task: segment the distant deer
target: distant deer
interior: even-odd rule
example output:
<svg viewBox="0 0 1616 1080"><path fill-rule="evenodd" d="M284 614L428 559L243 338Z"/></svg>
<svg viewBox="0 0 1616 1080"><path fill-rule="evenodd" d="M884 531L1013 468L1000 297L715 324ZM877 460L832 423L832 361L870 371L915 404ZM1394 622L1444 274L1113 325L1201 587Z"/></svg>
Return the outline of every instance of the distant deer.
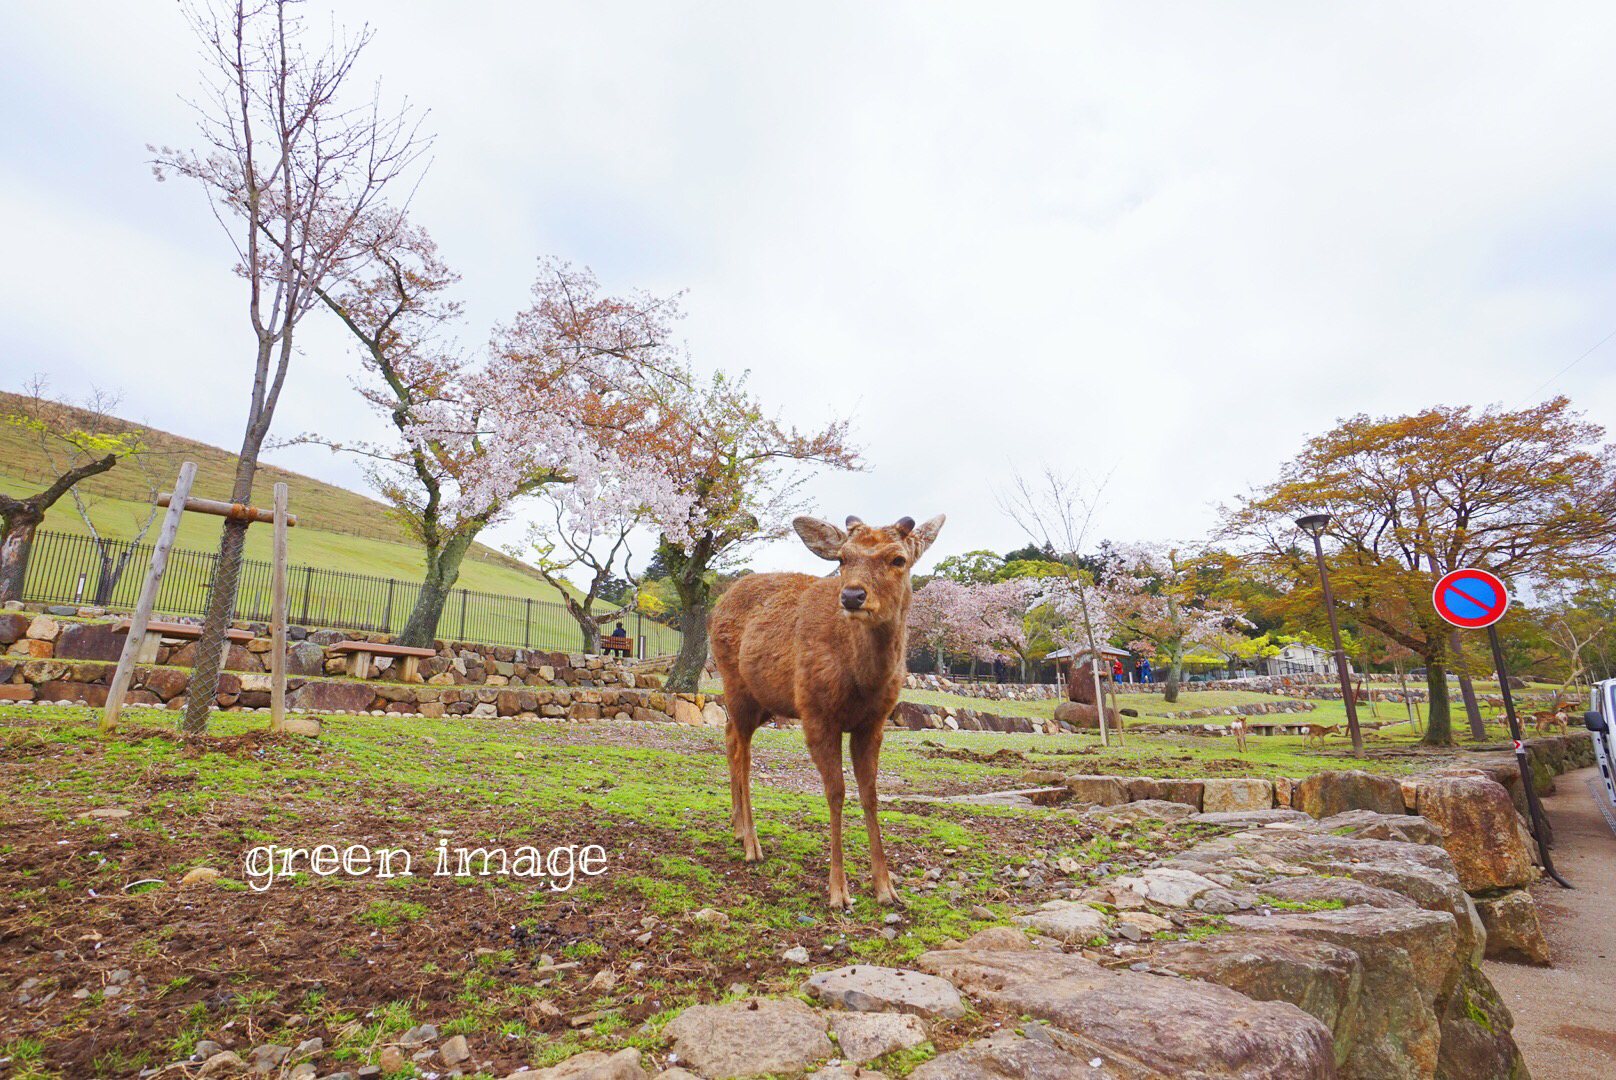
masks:
<svg viewBox="0 0 1616 1080"><path fill-rule="evenodd" d="M1340 726L1336 724L1329 725L1315 724L1307 724L1302 727L1302 732L1309 741L1316 740L1322 745L1327 735L1340 733Z"/></svg>
<svg viewBox="0 0 1616 1080"><path fill-rule="evenodd" d="M796 517L792 526L811 552L840 564L839 574L823 578L793 573L752 574L733 584L710 615L712 652L723 680L728 720L726 740L732 799L732 822L748 863L762 860L750 804L750 744L754 731L770 716L800 719L808 749L823 781L831 820L830 904L837 909L850 906L841 839L841 817L845 794L841 738L846 732L870 846L875 894L882 903L900 902L889 876L877 816L876 773L884 726L899 698L906 666L906 637L913 565L934 541L946 518L940 515L918 526L906 516L890 527L873 527L849 516L846 530L812 517Z"/></svg>
<svg viewBox="0 0 1616 1080"><path fill-rule="evenodd" d="M1231 733L1235 736L1239 752L1243 754L1247 750L1246 741L1248 730L1248 716L1238 716L1229 725Z"/></svg>
<svg viewBox="0 0 1616 1080"><path fill-rule="evenodd" d="M1549 730L1557 728L1561 734L1566 734L1568 730L1570 704L1557 697L1554 703L1549 710L1531 714L1531 718L1535 721L1535 730L1537 734L1543 734Z"/></svg>

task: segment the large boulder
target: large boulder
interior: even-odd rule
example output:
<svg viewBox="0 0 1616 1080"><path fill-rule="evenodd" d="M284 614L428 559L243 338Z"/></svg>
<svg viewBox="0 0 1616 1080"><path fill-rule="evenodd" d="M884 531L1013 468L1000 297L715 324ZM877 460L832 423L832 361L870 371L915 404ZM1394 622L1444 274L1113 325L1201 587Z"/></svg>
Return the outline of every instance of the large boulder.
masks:
<svg viewBox="0 0 1616 1080"><path fill-rule="evenodd" d="M1057 706L1054 713L1054 719L1059 723L1068 725L1079 730L1099 730L1099 711L1094 705L1066 702ZM1106 713L1108 730L1117 730L1123 727L1123 719L1115 709L1108 707Z"/></svg>
<svg viewBox="0 0 1616 1080"><path fill-rule="evenodd" d="M1466 967L1458 986L1439 1006L1441 1041L1435 1080L1530 1080L1528 1070L1512 1034L1513 1018L1489 980L1476 967Z"/></svg>
<svg viewBox="0 0 1616 1080"><path fill-rule="evenodd" d="M1132 972L1112 972L1078 955L1049 952L985 952L946 950L922 954L916 965L950 980L968 994L1007 1007L1010 1011L1046 1021L1071 1035L1121 1077L1173 1077L1177 1080L1208 1080L1237 1077L1247 1080L1323 1080L1334 1075L1334 1056L1330 1032L1320 1021L1287 1002L1259 1002L1221 986ZM986 1071L994 1067L986 1064L974 1071L914 1073L922 1078L1015 1076L1050 1077L1089 1075L1069 1068L1029 1072Z"/></svg>
<svg viewBox="0 0 1616 1080"><path fill-rule="evenodd" d="M166 701L184 694L189 684L189 673L171 668L138 668L136 674L136 682L152 692L159 698Z"/></svg>
<svg viewBox="0 0 1616 1080"><path fill-rule="evenodd" d="M1337 1066L1343 1063L1353 1040L1360 1007L1363 968L1356 953L1329 943L1291 935L1230 932L1197 941L1183 941L1156 946L1150 960L1152 970L1173 973L1223 985L1258 1001L1286 1001L1319 1019L1333 1034Z"/></svg>
<svg viewBox="0 0 1616 1080"><path fill-rule="evenodd" d="M1287 934L1324 941L1356 953L1363 966L1363 1001L1373 1004L1363 1011L1341 1069L1342 1080L1429 1080L1435 1074L1440 1044L1440 1031L1435 1004L1451 990L1459 977L1454 918L1441 912L1354 907L1328 911L1229 916L1230 924L1246 930Z"/></svg>
<svg viewBox="0 0 1616 1080"><path fill-rule="evenodd" d="M1066 777L1065 783L1076 802L1112 806L1127 803L1129 798L1126 780L1121 776L1075 774Z"/></svg>
<svg viewBox="0 0 1616 1080"><path fill-rule="evenodd" d="M1086 903L1063 900L1045 902L1037 911L1012 917L1012 923L1067 944L1084 944L1097 937L1105 936L1109 929L1108 919L1101 911Z"/></svg>
<svg viewBox="0 0 1616 1080"><path fill-rule="evenodd" d="M1412 900L1398 892L1349 878L1331 876L1327 877L1312 875L1280 878L1257 887L1261 897L1288 905L1301 905L1319 909L1358 906L1364 906L1388 909L1409 909L1421 907Z"/></svg>
<svg viewBox="0 0 1616 1080"><path fill-rule="evenodd" d="M1199 811L1202 807L1204 785L1202 780L1161 779L1139 777L1128 779L1127 786L1130 799L1134 801L1157 800L1187 804Z"/></svg>
<svg viewBox="0 0 1616 1080"><path fill-rule="evenodd" d="M911 1080L1051 1080L1068 1077L1102 1076L1109 1080L1144 1080L1160 1074L1148 1073L1128 1063L1106 1060L1108 1055L1077 1056L1048 1042L1027 1038L1002 1030L987 1038L919 1065L910 1075ZM1097 1072L1088 1066L1094 1056L1100 1057L1104 1071Z"/></svg>
<svg viewBox="0 0 1616 1080"><path fill-rule="evenodd" d="M1274 805L1273 785L1269 780L1246 778L1208 778L1203 783L1203 795L1202 808L1205 813L1233 813L1271 809Z"/></svg>
<svg viewBox="0 0 1616 1080"><path fill-rule="evenodd" d="M755 998L723 1005L699 1005L688 1008L664 1027L662 1034L672 1045L680 1062L689 1064L700 1075L718 1080L768 1073L800 1075L807 1066L831 1056L836 1050L826 1034L828 1016L796 999Z"/></svg>
<svg viewBox="0 0 1616 1080"><path fill-rule="evenodd" d="M0 612L0 645L9 646L25 636L31 620L29 616L19 612Z"/></svg>
<svg viewBox="0 0 1616 1080"><path fill-rule="evenodd" d="M287 675L316 676L323 674L324 670L325 651L321 646L306 640L292 643L287 649Z"/></svg>
<svg viewBox="0 0 1616 1080"><path fill-rule="evenodd" d="M369 709L375 697L373 687L358 683L310 680L287 694L288 707L316 711L361 711Z"/></svg>
<svg viewBox="0 0 1616 1080"><path fill-rule="evenodd" d="M1493 894L1475 897L1475 905L1486 931L1485 955L1490 958L1544 966L1551 964L1550 949L1542 928L1536 903L1530 892L1525 889L1510 889Z"/></svg>
<svg viewBox="0 0 1616 1080"><path fill-rule="evenodd" d="M127 635L113 633L114 623L103 622L99 623L73 623L65 624L56 643L55 656L59 659L71 659L115 662L120 658Z"/></svg>
<svg viewBox="0 0 1616 1080"><path fill-rule="evenodd" d="M1442 845L1445 833L1441 827L1425 818L1404 813L1392 814L1379 813L1371 810L1352 810L1321 820L1318 825L1321 830L1361 839L1373 839L1412 843Z"/></svg>
<svg viewBox="0 0 1616 1080"><path fill-rule="evenodd" d="M1405 810L1400 785L1396 779L1357 770L1319 772L1304 779L1292 789L1291 805L1293 809L1302 810L1316 818L1327 818L1350 810L1370 810L1383 814L1401 814Z"/></svg>
<svg viewBox="0 0 1616 1080"><path fill-rule="evenodd" d="M106 704L108 688L105 684L100 684L60 681L51 681L38 684L36 691L36 700L47 701L68 701L76 704L80 703L98 708Z"/></svg>
<svg viewBox="0 0 1616 1080"><path fill-rule="evenodd" d="M825 1004L860 1012L896 1011L932 1018L959 1019L967 1014L956 987L943 979L914 971L864 964L814 974L802 984L803 992Z"/></svg>
<svg viewBox="0 0 1616 1080"><path fill-rule="evenodd" d="M1517 826L1514 804L1502 786L1480 776L1431 776L1418 778L1416 792L1418 813L1443 829L1443 845L1453 859L1462 886L1472 892L1526 885L1539 876Z"/></svg>

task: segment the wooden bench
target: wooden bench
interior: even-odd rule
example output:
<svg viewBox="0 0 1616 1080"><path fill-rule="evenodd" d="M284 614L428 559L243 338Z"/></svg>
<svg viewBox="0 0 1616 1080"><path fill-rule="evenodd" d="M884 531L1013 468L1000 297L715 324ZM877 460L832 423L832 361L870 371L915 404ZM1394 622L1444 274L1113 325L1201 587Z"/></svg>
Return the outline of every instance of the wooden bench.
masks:
<svg viewBox="0 0 1616 1080"><path fill-rule="evenodd" d="M601 649L604 654L617 653L625 657L633 657L633 640L627 636L615 637L607 636L601 638Z"/></svg>
<svg viewBox="0 0 1616 1080"><path fill-rule="evenodd" d="M198 625L149 621L134 662L141 664L156 664L158 652L163 639L178 640L197 640L201 637L202 627ZM255 635L250 631L230 628L225 631L228 642L243 643L253 640ZM131 624L129 619L124 619L113 628L115 634L127 634Z"/></svg>
<svg viewBox="0 0 1616 1080"><path fill-rule="evenodd" d="M340 654L349 654L347 673L351 678L368 679L373 656L395 657L402 660L399 671L399 682L420 682L419 667L421 659L437 656L437 651L429 649L360 641L347 641L330 646L329 651Z"/></svg>

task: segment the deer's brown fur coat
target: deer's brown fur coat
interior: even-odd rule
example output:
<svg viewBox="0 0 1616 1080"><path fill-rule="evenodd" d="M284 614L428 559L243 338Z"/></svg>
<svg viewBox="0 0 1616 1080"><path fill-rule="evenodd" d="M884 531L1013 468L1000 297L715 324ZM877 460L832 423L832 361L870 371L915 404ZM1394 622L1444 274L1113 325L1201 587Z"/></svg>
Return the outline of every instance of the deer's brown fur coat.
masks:
<svg viewBox="0 0 1616 1080"><path fill-rule="evenodd" d="M875 893L885 903L899 900L890 881L876 814L876 771L884 724L899 699L905 670L907 614L911 597L910 572L944 523L940 515L917 528L910 518L880 529L849 517L847 531L813 518L799 517L793 525L812 552L841 564L841 571L828 579L793 573L758 574L743 578L726 592L709 619L713 656L723 680L728 720L726 744L732 791L732 821L748 862L761 860L750 800L750 744L754 730L772 716L800 719L810 755L822 777L831 818L830 902L837 908L850 902L842 858L841 815L845 795L841 737L847 735L870 846Z"/></svg>

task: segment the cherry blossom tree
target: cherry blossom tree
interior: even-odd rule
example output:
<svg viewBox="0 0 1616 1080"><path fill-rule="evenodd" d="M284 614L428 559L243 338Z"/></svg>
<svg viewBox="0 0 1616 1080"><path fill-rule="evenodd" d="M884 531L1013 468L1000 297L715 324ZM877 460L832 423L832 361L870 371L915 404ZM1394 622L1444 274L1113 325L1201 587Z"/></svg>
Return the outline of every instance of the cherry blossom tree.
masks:
<svg viewBox="0 0 1616 1080"><path fill-rule="evenodd" d="M574 535L591 535L625 521L648 518L677 534L689 504L644 443L661 422L658 402L644 391L650 377L676 382L685 378L670 330L678 315L677 299L604 296L591 272L556 260L542 260L529 307L496 331L489 351L480 362L461 355L451 335L461 307L446 294L460 279L445 265L429 236L396 214L383 211L367 222L363 235L371 271L321 295L361 345L367 370L374 378L360 392L398 433L387 443L340 444L313 435L302 438L365 457L369 478L425 553L423 588L398 640L405 645L429 646L466 554L483 530L510 517L524 497L547 491ZM569 606L578 598L560 589Z"/></svg>
<svg viewBox="0 0 1616 1080"><path fill-rule="evenodd" d="M1210 596L1200 588L1194 555L1171 544L1150 544L1121 549L1128 574L1115 576L1097 601L1116 634L1128 639L1128 649L1166 657L1169 665L1164 697L1167 702L1177 702L1185 651L1196 646L1209 646L1223 652L1246 619L1227 601Z"/></svg>
<svg viewBox="0 0 1616 1080"><path fill-rule="evenodd" d="M564 605L580 630L585 653L600 653L603 626L635 610L639 601L639 578L631 571L630 537L642 523L639 511L608 520L598 518L580 521L553 497L554 528L530 528L527 550L537 557L534 568L561 595ZM614 584L626 582L626 588L606 611L596 612L593 605L608 595ZM586 574L587 586L580 588L567 578L568 572Z"/></svg>
<svg viewBox="0 0 1616 1080"><path fill-rule="evenodd" d="M660 428L649 444L672 475L676 491L690 498L686 515L662 529L658 550L678 600L681 649L669 675L669 690L695 692L708 655L707 617L712 605L717 571L733 565L754 544L786 535L792 517L808 509L800 490L812 465L851 470L862 467L856 450L849 445L846 421L833 421L817 431L803 431L769 414L746 386L746 377L733 378L718 371L705 384L659 379Z"/></svg>
<svg viewBox="0 0 1616 1080"><path fill-rule="evenodd" d="M319 299L319 289L343 278L355 267L354 233L389 185L407 173L426 147L406 108L385 114L374 97L367 103L348 102L345 85L370 37L368 30L310 49L292 0L223 0L213 6L183 9L203 49L205 93L194 103L203 150L150 147L157 179L175 176L196 181L207 193L213 215L229 237L248 296L247 313L253 336L252 391L230 501L250 503L254 477L294 352L295 330ZM204 732L225 644L223 632L234 612L247 522L226 518L183 726L187 735Z"/></svg>
<svg viewBox="0 0 1616 1080"><path fill-rule="evenodd" d="M908 627L911 638L934 652L936 673L942 674L944 652L974 652L970 641L973 603L968 585L948 577L938 576L914 590L908 615Z"/></svg>

